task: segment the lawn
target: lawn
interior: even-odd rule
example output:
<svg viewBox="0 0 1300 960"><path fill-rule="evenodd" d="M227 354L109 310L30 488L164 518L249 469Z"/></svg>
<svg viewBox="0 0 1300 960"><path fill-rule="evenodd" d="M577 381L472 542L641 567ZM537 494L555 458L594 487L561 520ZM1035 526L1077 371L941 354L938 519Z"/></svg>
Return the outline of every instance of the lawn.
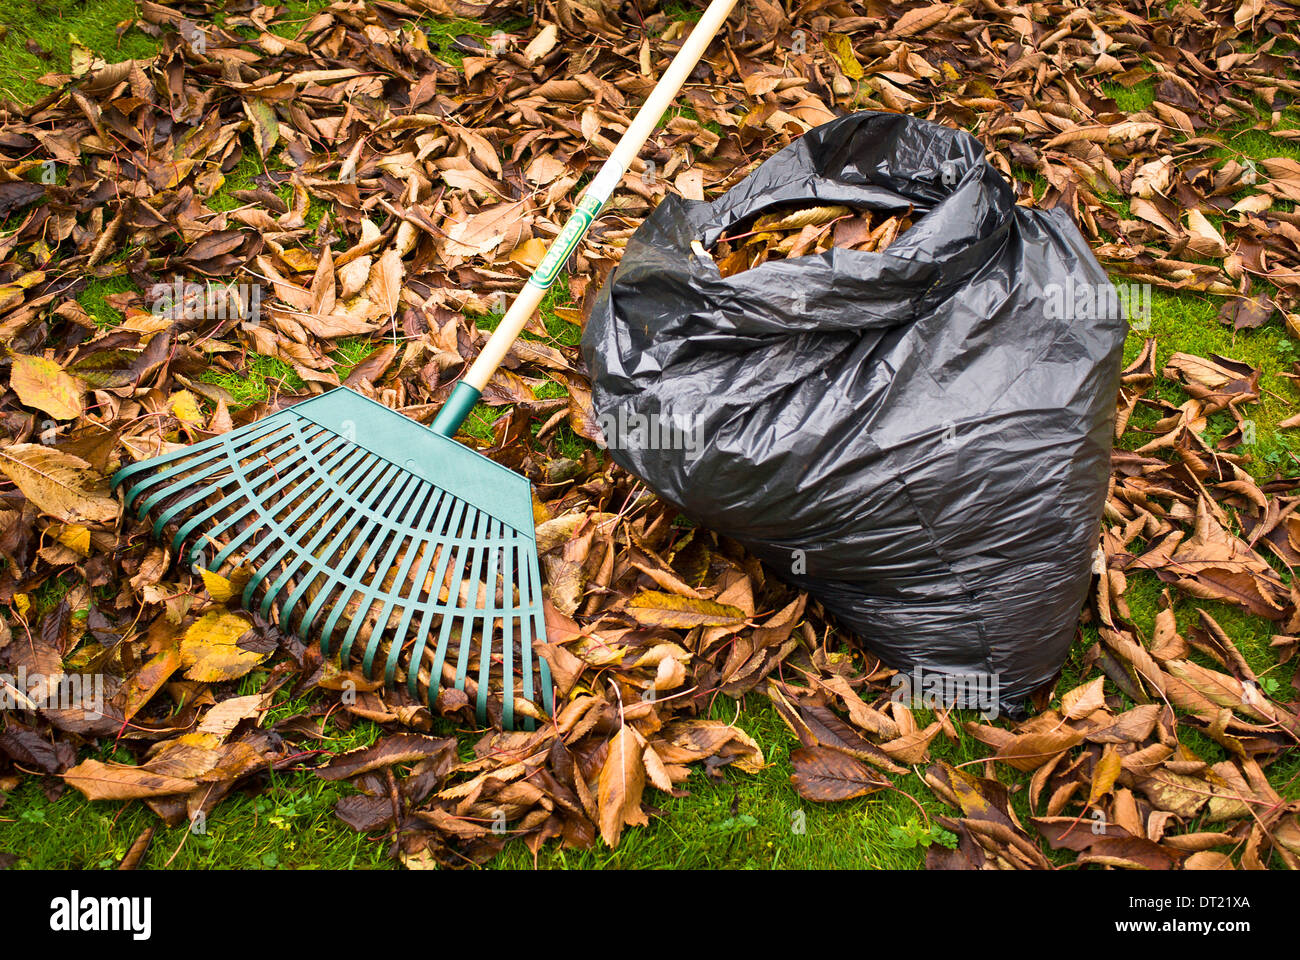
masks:
<svg viewBox="0 0 1300 960"><path fill-rule="evenodd" d="M895 789L840 803L814 804L801 799L791 783L789 753L798 745L767 698L752 693L740 701L716 697L708 716L736 723L759 744L768 763L757 775L726 769L717 778L695 769L681 797L650 791L647 801L655 812L648 827L629 830L616 850L599 843L581 852L548 843L536 857L521 843L512 843L489 865L494 868L920 868L928 844L956 840L933 821L950 811L921 780L922 769L895 778ZM201 831L163 825L145 805L90 802L75 790L49 791L33 776L0 798L0 850L22 868L114 868L144 829L157 827L145 864L155 868L387 868L397 866L385 837L357 833L334 816L334 804L354 788L318 779L304 766L261 776L220 803ZM1256 429L1249 470L1260 480L1300 467L1300 442L1276 425L1294 412L1295 390L1285 373L1300 356L1300 345L1277 319L1256 330L1235 331L1218 320L1222 300L1208 295L1155 291L1149 329L1129 333L1125 363L1137 356L1147 335L1158 339L1157 369L1175 352L1225 355L1263 369L1261 402L1252 408ZM50 90L37 78L70 71L73 55L86 48L109 62L150 56L158 49L158 40L119 25L137 16L132 0L0 0L0 95L32 103ZM216 364L201 380L227 392L235 409L304 387L293 368L278 358L249 354L228 368ZM1254 670L1286 686L1293 666L1278 668L1269 646L1274 626L1219 603L1178 599L1179 622L1194 620L1197 605L1210 611L1240 646ZM101 327L112 327L124 319L112 297L135 288L128 277L109 268L77 294L77 300ZM1226 131L1221 157L1300 159L1300 142L1253 131ZM334 716L322 719L316 749L336 753L374 742L381 730L369 721ZM481 23L428 18L418 21L431 43L458 63L455 36L487 36L494 28ZM1137 630L1152 636L1161 584L1151 575L1136 575L1127 596ZM572 345L581 330L556 312L572 305L562 281L543 306L544 342ZM264 166L250 148L210 205L233 210L240 202L233 192L248 189ZM937 737L932 756L977 771L987 748L965 734L955 743ZM342 338L329 358L343 379L377 346L362 338ZM1300 799L1300 758L1270 766L1270 781L1287 799ZM1085 675L1081 654L1098 636L1088 625L1064 670L1058 694ZM1107 90L1125 110L1141 109L1154 95L1149 84ZM502 409L479 404L466 431L487 440ZM1026 794L1029 776L1001 773L1013 785L1012 806L1023 820L1031 816ZM1189 732L1185 741L1204 757L1223 759L1221 745ZM264 726L301 709L282 688ZM39 609L53 607L70 585L54 583L32 599ZM577 457L591 445L562 426L559 440L567 455ZM113 741L103 741L85 754L107 760L127 756ZM1212 419L1206 436L1222 436L1232 423L1226 412ZM254 692L267 675L260 669L243 678L243 688ZM304 17L327 4L315 1L289 4ZM326 205L313 201L309 224L326 212ZM1187 396L1168 389L1161 398L1180 404ZM436 718L433 734L458 732ZM489 330L500 316L480 317L480 326ZM924 727L934 715L919 709L916 720Z"/></svg>

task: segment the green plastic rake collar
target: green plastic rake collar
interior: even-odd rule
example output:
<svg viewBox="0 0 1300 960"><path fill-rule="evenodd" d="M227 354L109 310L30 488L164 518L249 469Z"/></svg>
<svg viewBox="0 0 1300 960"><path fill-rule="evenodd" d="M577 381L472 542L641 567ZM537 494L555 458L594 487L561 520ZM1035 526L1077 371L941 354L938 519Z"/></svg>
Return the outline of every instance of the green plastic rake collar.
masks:
<svg viewBox="0 0 1300 960"><path fill-rule="evenodd" d="M546 638L529 481L450 438L479 396L473 387L458 385L431 430L347 388L336 389L199 444L120 469L111 482L124 488L125 507L152 517L155 537L172 527L171 547L184 562L216 571L229 564L252 569L241 602L306 640L319 635L323 652L349 662L361 642L360 662L368 679L382 651L385 683L392 685L403 667L408 689L416 696L423 675L430 706L450 674L451 685L464 691L472 680L479 723L487 722L489 697L500 697L502 726L514 729L516 697L540 703L546 713L554 712L549 666L533 649Z"/></svg>

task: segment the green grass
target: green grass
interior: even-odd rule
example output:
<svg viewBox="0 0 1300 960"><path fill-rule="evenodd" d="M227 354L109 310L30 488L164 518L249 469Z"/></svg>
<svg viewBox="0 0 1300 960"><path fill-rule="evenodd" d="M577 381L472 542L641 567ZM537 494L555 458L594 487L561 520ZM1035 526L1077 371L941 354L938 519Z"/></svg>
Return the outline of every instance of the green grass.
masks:
<svg viewBox="0 0 1300 960"><path fill-rule="evenodd" d="M236 408L266 401L278 393L300 393L307 386L290 364L278 358L253 353L249 353L235 371L212 366L197 378L202 382L219 386L230 394ZM328 355L333 362L332 371L343 381L356 366L377 349L379 345L358 336L339 339Z"/></svg>
<svg viewBox="0 0 1300 960"><path fill-rule="evenodd" d="M1114 100L1118 109L1127 113L1133 113L1148 109L1155 100L1155 82L1147 80L1128 88L1116 83L1102 83L1102 89L1105 94Z"/></svg>
<svg viewBox="0 0 1300 960"><path fill-rule="evenodd" d="M308 772L285 772L255 778L258 791L234 792L222 800L206 819L205 832L190 829L188 822L169 829L142 803L91 802L70 788L51 802L35 778L26 778L11 795L0 794L0 850L16 856L18 867L41 869L113 869L145 827L156 827L144 865L152 867L246 869L280 867L341 869L391 866L383 839L375 841L344 826L332 813L338 798L356 792L350 785L327 782ZM313 742L311 748L338 752L366 745L374 740L379 729L369 722L359 722L345 733L327 727L328 740ZM91 754L102 761L131 762L130 754L108 741ZM281 691L279 706L268 713L266 722L301 711L301 704L287 704ZM257 686L246 677L241 692L254 692Z"/></svg>
<svg viewBox="0 0 1300 960"><path fill-rule="evenodd" d="M735 722L761 745L769 765L754 776L727 769L716 781L697 769L683 786L689 795L674 798L650 789L645 798L658 811L647 828L628 828L620 847L575 851L548 844L536 861L543 867L690 867L793 868L920 867L935 815L951 813L914 773L894 778L896 789L844 803L816 804L801 800L790 782L789 752L798 745L765 698L750 694L741 705L718 696L708 715ZM358 835L333 816L333 805L353 787L328 783L302 770L271 774L258 791L227 796L209 819L206 835L163 826L143 804L92 803L71 789L51 801L32 777L0 801L0 851L17 855L19 866L109 868L116 864L145 826L158 826L146 865L189 867L388 867L387 841ZM1281 374L1300 353L1277 320L1257 331L1235 332L1218 322L1219 298L1155 291L1149 332L1129 335L1124 359L1134 358L1145 334L1159 338L1158 370L1173 352L1228 355L1263 369L1261 402L1248 409L1257 426L1250 469L1259 478L1299 465L1288 458L1300 445L1275 424L1292 410L1297 393ZM10 27L0 43L0 94L31 102L51 91L34 79L48 72L69 72L72 34L109 61L152 55L158 43L134 29L117 38L116 25L137 15L133 0L110 0L97 4L72 0L0 0L0 22ZM1175 611L1184 636L1197 625L1195 607L1206 609L1228 631L1256 672L1286 688L1293 667L1279 668L1267 644L1275 626L1228 606L1175 595ZM241 407L305 386L287 363L250 353L233 370L209 369L200 379L223 387ZM440 59L458 66L465 55L454 46L455 36L518 32L526 21L497 24L423 18L415 21ZM1246 125L1222 133L1226 145L1212 154L1223 159L1300 157L1300 145ZM106 297L136 289L126 275L92 278L77 298L100 326L122 321ZM1126 596L1138 633L1150 637L1162 585L1153 574L1132 575ZM570 299L563 277L544 300L541 316L548 335L540 340L555 346L577 344L581 330L554 313ZM239 206L232 191L251 188L266 170L248 147L210 203L218 212ZM357 336L337 341L329 357L343 379L379 344ZM1154 80L1128 87L1107 83L1101 89L1123 111L1147 110L1154 99ZM934 758L968 765L989 751L964 733L956 744L939 737L931 744ZM333 724L318 749L343 750L373 742L378 729L359 722L345 732ZM1070 652L1057 693L1066 691L1084 679L1083 654L1097 635L1090 625ZM1273 764L1269 776L1285 797L1300 797L1299 757ZM998 776L1011 787L1012 806L1022 819L1028 818L1027 776L1000 766ZM33 616L56 605L70 586L53 576L33 592ZM1211 763L1226 758L1224 747L1192 730L1183 730L1182 742ZM275 24L273 32L287 37L329 0L296 0L288 5L299 22ZM478 405L465 431L486 440L504 409ZM534 858L522 844L510 844L492 867L531 868ZM564 425L555 436L561 455L576 458L591 446ZM700 11L675 2L663 8L670 20L697 20ZM266 723L300 712L281 692ZM1213 417L1205 436L1213 442L1231 427L1228 414ZM82 755L129 759L108 740ZM537 389L539 399L564 396L564 386L552 381ZM1178 388L1162 384L1156 394L1175 404L1187 399ZM313 199L307 222L313 227L328 206ZM23 49L30 39L52 53L47 61ZM264 675L259 672L240 683L240 692L253 692ZM497 315L475 319L487 331L501 321ZM1284 112L1283 126L1300 126L1295 110ZM922 709L916 719L924 726L932 716ZM1047 856L1062 863L1068 855L1049 852ZM286 169L277 157L268 168ZM1039 177L1035 195L1047 188Z"/></svg>
<svg viewBox="0 0 1300 960"><path fill-rule="evenodd" d="M1261 368L1261 401L1243 408L1243 414L1255 423L1256 442L1237 451L1252 457L1246 466L1260 480L1270 478L1275 471L1300 467L1286 455L1288 451L1300 453L1300 437L1293 431L1278 431L1277 422L1291 415L1298 395L1290 380L1280 375L1290 367L1287 358L1295 344L1277 319L1254 331L1236 331L1218 321L1220 298L1155 289L1152 293L1152 314L1148 331L1130 331L1125 346L1124 360L1126 364L1136 358L1147 335L1157 339L1157 373L1174 353L1181 352L1206 357L1217 354ZM1180 388L1163 380L1147 395L1177 405L1189 398ZM1234 422L1230 413L1222 412L1211 417L1205 437L1212 442L1229 432ZM1133 450L1155 437L1131 429L1120 445ZM1140 429L1154 423L1160 416L1155 412L1139 407L1131 422Z"/></svg>
<svg viewBox="0 0 1300 960"><path fill-rule="evenodd" d="M539 867L654 869L914 869L923 866L926 843L918 843L919 836L952 839L934 823L934 816L949 812L916 774L890 778L896 787L861 798L835 803L814 803L801 798L790 781L789 753L799 745L765 697L750 693L738 712L736 702L719 696L709 713L711 718L737 722L762 748L768 766L756 775L727 770L717 782L698 769L681 787L691 792L688 797L672 798L652 789L646 795L647 804L661 810L645 828L628 828L616 850L600 844L584 852L545 846L536 860ZM955 764L977 758L979 745L968 737L954 745L939 737L933 742L933 755ZM508 847L491 865L503 869L532 867L533 856L522 844ZM919 709L918 723L929 723L930 713Z"/></svg>
<svg viewBox="0 0 1300 960"><path fill-rule="evenodd" d="M8 27L7 35L0 41L0 95L25 102L38 100L53 90L35 81L47 73L70 73L71 67L72 35L108 62L151 57L158 50L157 42L137 30L129 30L119 39L115 33L118 22L137 18L137 6L132 0L0 0L0 23ZM50 54L48 61L25 48L27 41L33 41Z"/></svg>
<svg viewBox="0 0 1300 960"><path fill-rule="evenodd" d="M582 332L581 327L562 318L555 311L557 307L572 306L566 273L561 272L544 296L538 311L548 335L541 337L525 329L520 338L548 344L553 347L576 346L580 341ZM479 328L488 332L494 331L504 317L504 313L500 311L473 317Z"/></svg>
<svg viewBox="0 0 1300 960"><path fill-rule="evenodd" d="M761 745L769 765L756 776L728 770L716 781L697 769L683 786L690 795L675 798L649 788L645 802L660 811L646 828L627 828L618 848L611 850L601 842L587 850L565 850L552 843L543 849L536 864L541 867L598 868L919 868L926 848L917 837L944 835L932 821L945 808L914 774L897 779L895 789L843 803L817 804L800 799L789 780L789 750L797 745L765 698L750 695L737 719L735 702L720 696L709 715L735 721ZM272 774L257 794L237 792L224 799L208 818L206 835L189 833L185 825L167 829L144 805L90 802L71 789L49 802L33 777L26 780L0 805L0 851L16 855L21 868L113 868L145 826L157 827L145 865L193 869L281 867L318 868L387 867L387 841L357 834L334 817L334 803L353 789L300 771ZM312 746L336 752L368 744L378 729L361 722L346 734ZM533 855L521 844L511 844L490 866L504 869L533 867ZM935 754L957 764L974 758L978 745L968 740L963 746L935 742ZM128 761L127 753L109 744L95 754L100 760ZM284 704L266 720L293 713L300 705ZM920 802L924 815L904 792Z"/></svg>
<svg viewBox="0 0 1300 960"><path fill-rule="evenodd" d="M602 843L584 851L545 846L536 861L543 868L694 869L724 867L740 869L916 868L923 862L924 850L891 835L891 829L925 825L916 806L893 790L837 804L817 804L801 799L789 780L789 749L797 744L765 698L750 695L736 722L762 747L769 766L755 775L728 771L716 782L698 770L681 787L691 792L688 797L672 798L652 789L645 796L648 804L661 810L646 828L626 829L618 848L611 850ZM532 867L533 855L521 845L510 846L491 865L503 869ZM925 786L914 782L902 787L920 799L930 816L943 811ZM711 716L730 721L736 716L735 703L720 697Z"/></svg>
<svg viewBox="0 0 1300 960"><path fill-rule="evenodd" d="M232 371L211 367L199 376L200 381L222 387L230 394L237 408L265 401L274 393L296 393L305 389L305 384L289 364L277 358L250 353L241 369Z"/></svg>
<svg viewBox="0 0 1300 960"><path fill-rule="evenodd" d="M221 187L206 201L206 205L216 211L230 211L245 205L245 201L240 200L233 195L234 191L256 189L254 178L263 173L262 163L248 136L241 140L243 150L240 159L232 170L225 174ZM292 189L286 184L279 191L280 197L288 203Z"/></svg>
<svg viewBox="0 0 1300 960"><path fill-rule="evenodd" d="M697 22L704 15L702 10L674 0L662 6L662 11L670 21L681 21L691 23Z"/></svg>
<svg viewBox="0 0 1300 960"><path fill-rule="evenodd" d="M487 23L463 19L441 20L429 16L412 21L412 25L417 27L425 33L430 50L442 60L458 68L467 54L459 49L454 42L456 37L466 35L482 39L498 33L509 35L522 31L530 22L526 19L516 18L497 24Z"/></svg>
<svg viewBox="0 0 1300 960"><path fill-rule="evenodd" d="M105 278L92 278L76 299L100 327L114 326L124 319L123 314L108 303L107 297L113 294L128 292L139 292L138 286L126 275L116 275Z"/></svg>
<svg viewBox="0 0 1300 960"><path fill-rule="evenodd" d="M1300 141L1275 136L1269 132L1252 128L1249 124L1243 124L1240 128L1225 135L1225 145L1212 151L1214 156L1239 162L1252 161L1258 165L1260 161L1272 158L1283 158L1300 162ZM1287 111L1283 116L1282 129L1300 129L1300 116L1294 111ZM1296 206L1293 201L1274 198L1274 209L1284 212L1292 212ZM1240 197L1257 192L1254 188L1242 191ZM1266 172L1260 168L1258 175L1261 180L1266 176Z"/></svg>

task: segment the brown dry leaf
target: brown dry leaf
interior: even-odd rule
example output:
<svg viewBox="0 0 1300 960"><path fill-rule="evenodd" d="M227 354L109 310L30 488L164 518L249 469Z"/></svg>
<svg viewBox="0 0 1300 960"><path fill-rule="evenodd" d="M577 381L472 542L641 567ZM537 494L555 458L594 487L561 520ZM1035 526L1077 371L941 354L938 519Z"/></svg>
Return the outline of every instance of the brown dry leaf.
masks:
<svg viewBox="0 0 1300 960"><path fill-rule="evenodd" d="M599 822L601 836L609 847L616 847L625 824L640 824L646 822L640 807L646 774L643 756L646 744L634 727L624 724L609 744L609 753L599 775L598 798Z"/></svg>
<svg viewBox="0 0 1300 960"><path fill-rule="evenodd" d="M815 746L796 749L789 755L795 771L790 778L801 797L815 801L839 801L870 794L890 786L889 781L871 767L845 754L825 747Z"/></svg>
<svg viewBox="0 0 1300 960"><path fill-rule="evenodd" d="M222 700L206 712L196 732L224 739L241 721L255 716L268 707L268 697L256 694Z"/></svg>
<svg viewBox="0 0 1300 960"><path fill-rule="evenodd" d="M0 470L12 480L24 496L44 512L67 523L103 523L115 520L119 512L119 504L109 496L106 483L85 460L39 444L17 444L0 447Z"/></svg>
<svg viewBox="0 0 1300 960"><path fill-rule="evenodd" d="M1103 686L1105 679L1104 675L1098 677L1067 692L1062 698L1061 709L1067 719L1074 720L1089 716L1104 706L1104 695Z"/></svg>
<svg viewBox="0 0 1300 960"><path fill-rule="evenodd" d="M194 781L153 772L145 768L116 763L108 764L89 758L63 774L63 779L90 800L125 800L190 793L199 785Z"/></svg>
<svg viewBox="0 0 1300 960"><path fill-rule="evenodd" d="M181 666L181 657L178 649L172 647L156 655L131 676L123 686L122 695L122 711L125 719L129 720L144 706L149 702L152 698Z"/></svg>
<svg viewBox="0 0 1300 960"><path fill-rule="evenodd" d="M509 238L519 237L520 221L525 205L523 200L496 204L453 224L445 230L449 241L445 244L448 254L461 257L490 256ZM512 243L507 249L514 249Z"/></svg>
<svg viewBox="0 0 1300 960"><path fill-rule="evenodd" d="M855 214L848 206L834 204L786 207L762 214L749 223L731 228L714 246L712 253L722 277L729 277L770 260L793 258L824 251L832 246L876 253L887 248L912 222L900 216L885 217L872 229L872 213Z"/></svg>
<svg viewBox="0 0 1300 960"><path fill-rule="evenodd" d="M1087 805L1092 807L1111 792L1123 768L1121 758L1112 746L1107 745L1096 765L1091 782Z"/></svg>
<svg viewBox="0 0 1300 960"><path fill-rule="evenodd" d="M544 57L556 46L558 39L558 27L552 23L546 23L523 49L523 56L526 61L531 64Z"/></svg>
<svg viewBox="0 0 1300 960"><path fill-rule="evenodd" d="M326 780L342 780L394 765L410 763L436 758L448 767L454 762L456 745L455 738L438 738L416 734L405 733L386 737L368 746L334 755L327 764L315 770L316 775Z"/></svg>
<svg viewBox="0 0 1300 960"><path fill-rule="evenodd" d="M745 614L740 608L710 600L677 595L653 590L644 590L628 603L627 610L639 622L646 625L683 629L700 627L739 625L745 621Z"/></svg>
<svg viewBox="0 0 1300 960"><path fill-rule="evenodd" d="M137 869L144 859L156 828L151 826L144 829L133 843L119 864L117 870L130 870Z"/></svg>
<svg viewBox="0 0 1300 960"><path fill-rule="evenodd" d="M925 762L929 759L929 745L943 728L942 722L936 721L922 729L903 734L899 738L880 744L881 749L895 761L906 764L917 764Z"/></svg>
<svg viewBox="0 0 1300 960"><path fill-rule="evenodd" d="M1191 233L1191 241L1187 248L1199 256L1211 258L1221 258L1227 254L1227 247L1223 238L1205 216L1199 210L1191 209L1187 211L1188 227Z"/></svg>
<svg viewBox="0 0 1300 960"><path fill-rule="evenodd" d="M1066 727L1051 729L1017 735L998 751L995 757L1024 772L1030 772L1083 740L1083 733Z"/></svg>
<svg viewBox="0 0 1300 960"><path fill-rule="evenodd" d="M394 316L398 308L404 271L404 266L399 252L395 249L389 249L383 253L372 269L366 291L382 315Z"/></svg>

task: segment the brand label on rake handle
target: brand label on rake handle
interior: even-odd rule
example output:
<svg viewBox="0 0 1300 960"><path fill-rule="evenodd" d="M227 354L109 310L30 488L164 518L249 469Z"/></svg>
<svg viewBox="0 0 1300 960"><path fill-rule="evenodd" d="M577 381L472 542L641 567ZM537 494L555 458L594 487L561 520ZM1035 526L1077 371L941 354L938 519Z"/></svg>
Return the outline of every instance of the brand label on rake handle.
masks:
<svg viewBox="0 0 1300 960"><path fill-rule="evenodd" d="M532 286L542 290L547 290L580 242L603 205L603 200L592 196L589 192L578 205L560 233L550 247L528 282Z"/></svg>

